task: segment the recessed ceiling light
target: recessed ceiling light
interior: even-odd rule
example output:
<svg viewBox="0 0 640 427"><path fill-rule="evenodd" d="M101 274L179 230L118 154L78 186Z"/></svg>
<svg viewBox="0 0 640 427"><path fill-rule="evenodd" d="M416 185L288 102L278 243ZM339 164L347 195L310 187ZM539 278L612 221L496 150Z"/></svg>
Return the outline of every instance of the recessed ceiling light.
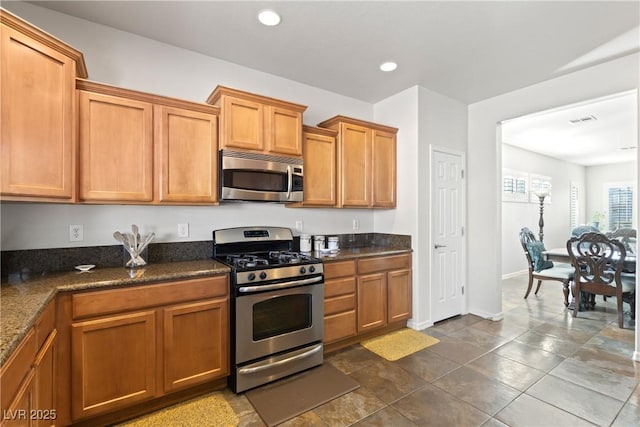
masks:
<svg viewBox="0 0 640 427"><path fill-rule="evenodd" d="M397 64L394 62L386 62L380 65L380 70L381 70L385 72L389 72L394 70L397 68Z"/></svg>
<svg viewBox="0 0 640 427"><path fill-rule="evenodd" d="M269 26L275 26L279 24L281 20L280 15L275 12L271 10L264 10L259 13L258 18L260 22L264 25Z"/></svg>

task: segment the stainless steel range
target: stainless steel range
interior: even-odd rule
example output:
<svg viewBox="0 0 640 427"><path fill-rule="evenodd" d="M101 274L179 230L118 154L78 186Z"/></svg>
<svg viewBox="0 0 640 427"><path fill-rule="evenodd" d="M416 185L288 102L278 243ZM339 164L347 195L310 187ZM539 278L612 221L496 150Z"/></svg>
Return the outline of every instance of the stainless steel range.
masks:
<svg viewBox="0 0 640 427"><path fill-rule="evenodd" d="M321 364L323 360L323 344L324 278L322 261L304 254L292 251L293 237L290 229L278 227L241 227L213 231L213 256L231 267L232 301L231 308L231 374L229 384L233 391L238 393Z"/></svg>

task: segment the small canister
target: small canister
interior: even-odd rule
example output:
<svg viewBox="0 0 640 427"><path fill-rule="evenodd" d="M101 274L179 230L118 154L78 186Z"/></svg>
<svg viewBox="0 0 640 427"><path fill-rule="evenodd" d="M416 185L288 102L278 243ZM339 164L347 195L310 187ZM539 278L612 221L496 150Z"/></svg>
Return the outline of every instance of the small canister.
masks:
<svg viewBox="0 0 640 427"><path fill-rule="evenodd" d="M315 236L314 237L314 250L316 251L320 251L324 249L325 249L325 236L321 235L317 235Z"/></svg>
<svg viewBox="0 0 640 427"><path fill-rule="evenodd" d="M311 241L311 235L307 234L301 234L300 237L300 251L303 252L311 252L312 248Z"/></svg>
<svg viewBox="0 0 640 427"><path fill-rule="evenodd" d="M339 238L336 236L331 236L326 240L328 241L327 246L328 249L331 250L338 250L339 248Z"/></svg>

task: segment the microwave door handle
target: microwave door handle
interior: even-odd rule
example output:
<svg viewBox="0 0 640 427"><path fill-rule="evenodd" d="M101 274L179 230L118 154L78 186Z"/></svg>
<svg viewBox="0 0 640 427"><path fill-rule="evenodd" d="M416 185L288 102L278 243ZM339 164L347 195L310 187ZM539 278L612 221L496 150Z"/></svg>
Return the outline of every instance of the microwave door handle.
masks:
<svg viewBox="0 0 640 427"><path fill-rule="evenodd" d="M289 165L287 165L287 177L288 181L287 188L287 193L286 198L289 199L290 199L292 190L293 182L291 166Z"/></svg>

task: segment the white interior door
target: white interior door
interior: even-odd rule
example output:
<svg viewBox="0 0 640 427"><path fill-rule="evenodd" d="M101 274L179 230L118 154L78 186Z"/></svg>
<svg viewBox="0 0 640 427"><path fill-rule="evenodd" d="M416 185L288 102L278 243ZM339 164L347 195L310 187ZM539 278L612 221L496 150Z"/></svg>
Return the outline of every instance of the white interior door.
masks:
<svg viewBox="0 0 640 427"><path fill-rule="evenodd" d="M431 159L431 252L432 256L430 281L432 322L436 322L463 313L465 308L464 285L465 278L464 269L464 208L464 158L462 153L451 152L433 148Z"/></svg>

